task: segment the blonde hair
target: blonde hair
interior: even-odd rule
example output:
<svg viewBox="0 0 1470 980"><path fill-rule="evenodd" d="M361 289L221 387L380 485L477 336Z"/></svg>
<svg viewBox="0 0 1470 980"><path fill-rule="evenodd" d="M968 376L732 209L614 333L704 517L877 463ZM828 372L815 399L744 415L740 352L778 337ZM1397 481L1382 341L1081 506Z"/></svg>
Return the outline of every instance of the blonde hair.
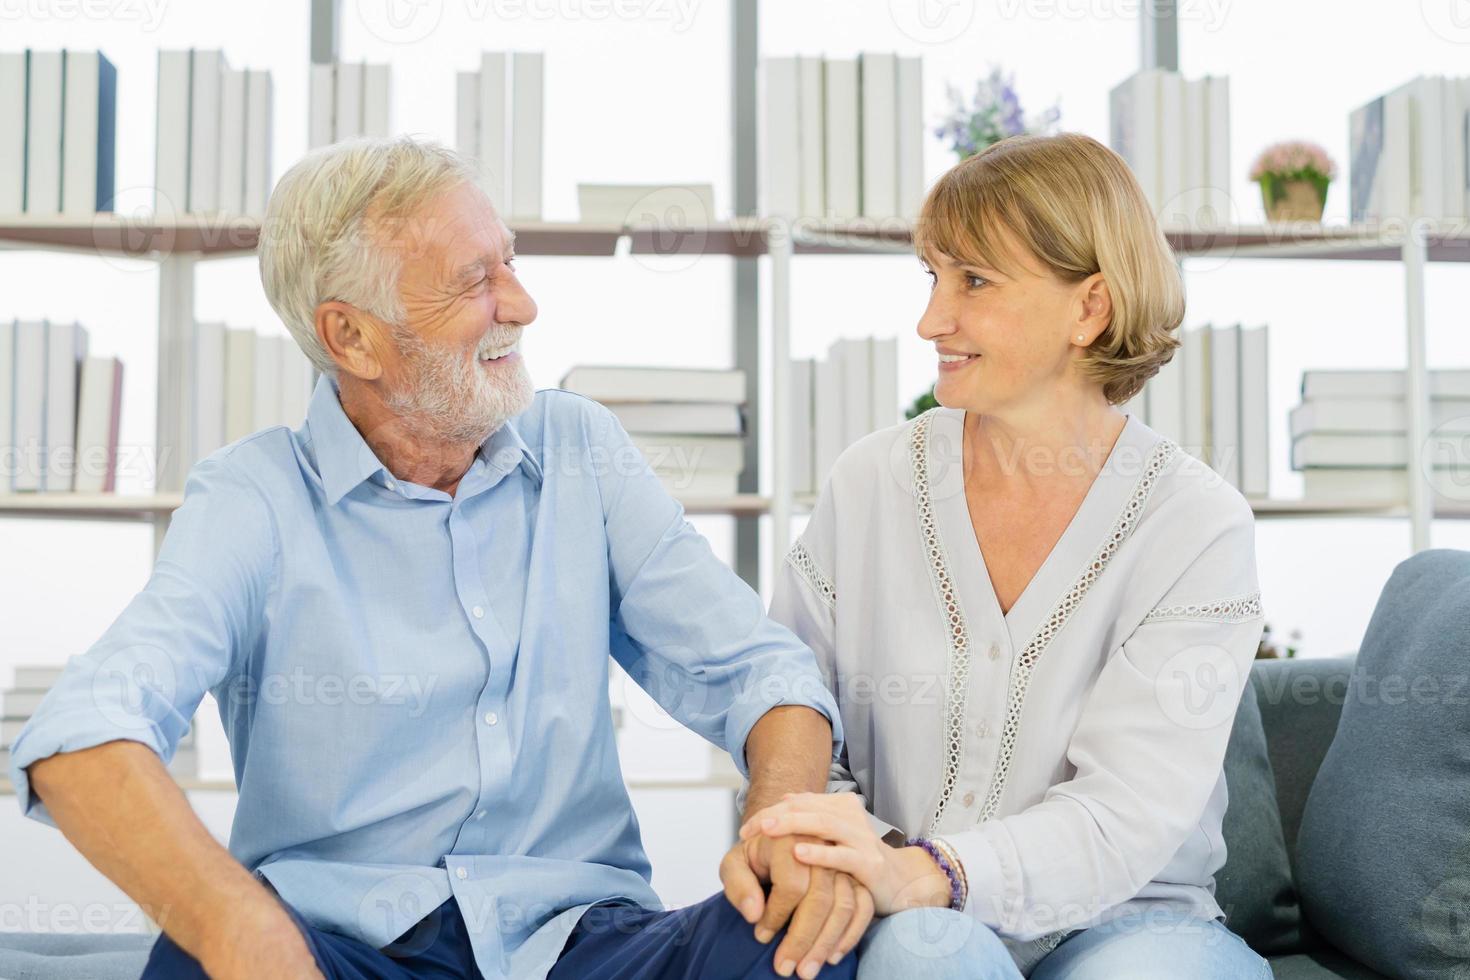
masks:
<svg viewBox="0 0 1470 980"><path fill-rule="evenodd" d="M1086 135L1065 133L1052 136L1019 136L1003 139L953 167L929 191L915 229L914 244L921 258L937 251L961 263L980 264L1007 273L1019 260L1000 239L1004 231L1028 248L1053 276L1075 284L1101 271L1114 307L1109 325L1083 353L1079 366L1086 376L1100 384L1110 404L1126 403L1172 356L1179 343L1175 335L1185 313L1184 289L1175 257L1130 169L1116 153Z"/></svg>
<svg viewBox="0 0 1470 980"><path fill-rule="evenodd" d="M323 373L336 374L336 366L317 338L314 312L321 303L334 300L352 304L392 326L401 326L405 315L398 292L402 252L387 245L395 236L391 224L405 220L439 194L455 186L477 180L474 165L461 155L432 142L403 137L387 139L356 139L333 144L308 154L283 175L270 196L258 246L260 274L268 299L307 358Z"/></svg>

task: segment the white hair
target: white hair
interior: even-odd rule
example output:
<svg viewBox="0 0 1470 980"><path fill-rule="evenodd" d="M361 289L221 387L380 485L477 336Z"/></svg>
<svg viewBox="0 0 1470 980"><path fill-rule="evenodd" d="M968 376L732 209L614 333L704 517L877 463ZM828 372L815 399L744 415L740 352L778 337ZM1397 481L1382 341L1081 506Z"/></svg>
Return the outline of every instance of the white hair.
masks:
<svg viewBox="0 0 1470 980"><path fill-rule="evenodd" d="M384 244L385 226L408 217L446 190L478 180L474 163L437 143L401 137L357 139L330 145L308 154L284 174L270 196L258 246L260 272L267 298L307 358L323 373L336 375L337 367L316 335L315 311L321 303L334 300L348 303L394 326L402 326L405 316L398 290L403 255Z"/></svg>

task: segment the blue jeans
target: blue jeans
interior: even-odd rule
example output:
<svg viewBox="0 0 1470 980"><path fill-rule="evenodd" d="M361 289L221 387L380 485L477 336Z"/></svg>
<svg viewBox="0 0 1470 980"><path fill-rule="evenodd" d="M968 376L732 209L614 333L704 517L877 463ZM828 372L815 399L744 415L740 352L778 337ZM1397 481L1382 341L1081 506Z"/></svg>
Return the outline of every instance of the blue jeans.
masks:
<svg viewBox="0 0 1470 980"><path fill-rule="evenodd" d="M1175 980L1272 980L1270 965L1221 923L1162 910L1150 910L1072 934L1036 964L1029 975L1030 980ZM857 980L885 980L889 978L920 978L924 980L1020 980L1021 975L1006 947L992 930L966 915L943 909L917 909L876 920L861 944Z"/></svg>

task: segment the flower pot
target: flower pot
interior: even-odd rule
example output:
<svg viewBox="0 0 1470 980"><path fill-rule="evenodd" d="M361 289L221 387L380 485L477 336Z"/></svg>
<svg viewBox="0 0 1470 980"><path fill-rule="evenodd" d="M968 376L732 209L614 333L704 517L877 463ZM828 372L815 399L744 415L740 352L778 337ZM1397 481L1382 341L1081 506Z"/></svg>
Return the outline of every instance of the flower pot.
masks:
<svg viewBox="0 0 1470 980"><path fill-rule="evenodd" d="M1325 188L1310 180L1296 179L1283 181L1261 180L1263 199L1269 222L1304 221L1320 222L1325 204Z"/></svg>

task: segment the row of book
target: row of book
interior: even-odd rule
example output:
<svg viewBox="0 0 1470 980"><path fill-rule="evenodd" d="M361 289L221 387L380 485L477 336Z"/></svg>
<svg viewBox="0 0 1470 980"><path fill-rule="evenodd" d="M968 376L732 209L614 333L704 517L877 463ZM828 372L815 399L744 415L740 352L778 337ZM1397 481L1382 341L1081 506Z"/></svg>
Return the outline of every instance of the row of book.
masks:
<svg viewBox="0 0 1470 980"><path fill-rule="evenodd" d="M740 476L744 468L745 440L742 408L746 400L746 378L743 371L646 367L577 366L564 376L559 386L605 404L614 414L653 470L671 492L688 498L737 495Z"/></svg>
<svg viewBox="0 0 1470 980"><path fill-rule="evenodd" d="M312 63L309 81L308 146L313 149L344 140L363 136L386 137L391 133L390 73L389 65L351 62Z"/></svg>
<svg viewBox="0 0 1470 980"><path fill-rule="evenodd" d="M1420 76L1351 112L1349 123L1350 182L1350 221L1368 222L1419 217L1454 220L1470 217L1470 156L1467 150L1470 116L1470 77Z"/></svg>
<svg viewBox="0 0 1470 980"><path fill-rule="evenodd" d="M479 162L483 189L504 217L523 220L540 220L542 204L542 168L544 116L544 54L536 52L482 52L479 70L456 72L456 149Z"/></svg>
<svg viewBox="0 0 1470 980"><path fill-rule="evenodd" d="M0 693L0 778L4 778L9 769L10 751L21 731L36 711L48 690L59 680L63 668L55 667L22 665L15 668L13 685ZM188 731L182 736L169 766L170 772L177 778L196 778L198 773L198 756L194 728L192 724Z"/></svg>
<svg viewBox="0 0 1470 980"><path fill-rule="evenodd" d="M1402 370L1317 370L1303 373L1302 402L1290 411L1291 467L1303 473L1305 497L1353 501L1406 501L1410 479L1428 479L1435 495L1442 501L1470 502L1470 370L1436 370L1429 374L1429 436L1424 455L1425 473L1409 474L1407 379Z"/></svg>
<svg viewBox="0 0 1470 980"><path fill-rule="evenodd" d="M116 103L116 69L104 55L95 51L27 51L0 53L0 215L20 213L85 215L112 210L115 190Z"/></svg>
<svg viewBox="0 0 1470 980"><path fill-rule="evenodd" d="M290 336L261 334L250 328L233 328L219 322L203 322L194 324L188 383L179 382L188 395L186 416L190 421L189 459L197 460L255 431L277 425L298 426L305 417L316 376L313 367Z"/></svg>
<svg viewBox="0 0 1470 980"><path fill-rule="evenodd" d="M1268 327L1244 328L1238 325L1185 328L1173 357L1125 408L1145 423L1206 464L1249 498L1269 496L1269 468Z"/></svg>
<svg viewBox="0 0 1470 980"><path fill-rule="evenodd" d="M834 463L843 450L869 433L895 424L899 420L898 397L897 342L893 339L862 338L839 340L831 346L825 358L793 361L791 430L795 439L792 482L794 494L815 494L821 490Z"/></svg>
<svg viewBox="0 0 1470 980"><path fill-rule="evenodd" d="M1188 79L1175 70L1149 69L1130 76L1109 92L1110 145L1129 165L1156 215L1166 226L1207 227L1226 225L1231 222L1229 157L1230 152L1229 78L1222 75Z"/></svg>
<svg viewBox="0 0 1470 980"><path fill-rule="evenodd" d="M155 185L155 209L159 214L208 213L263 215L272 184L271 165L273 88L269 71L230 68L221 50L162 50L158 52Z"/></svg>
<svg viewBox="0 0 1470 980"><path fill-rule="evenodd" d="M764 214L788 218L912 220L917 216L924 195L922 73L921 59L880 53L864 53L855 60L800 56L764 59Z"/></svg>
<svg viewBox="0 0 1470 980"><path fill-rule="evenodd" d="M123 365L117 358L88 356L88 333L80 324L14 320L0 323L0 493L39 491L109 492L115 489L120 425Z"/></svg>

